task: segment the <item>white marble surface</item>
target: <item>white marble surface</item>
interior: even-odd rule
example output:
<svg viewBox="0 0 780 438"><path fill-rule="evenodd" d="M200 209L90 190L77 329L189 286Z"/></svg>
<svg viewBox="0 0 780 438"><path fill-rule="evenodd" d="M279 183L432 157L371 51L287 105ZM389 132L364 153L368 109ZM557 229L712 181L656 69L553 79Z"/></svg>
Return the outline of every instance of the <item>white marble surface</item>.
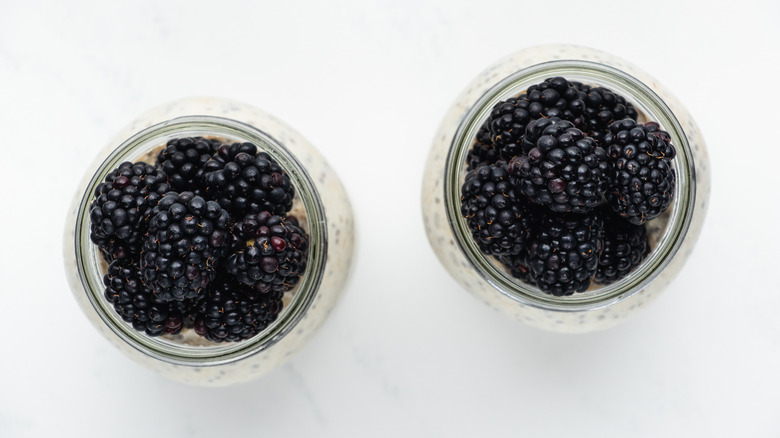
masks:
<svg viewBox="0 0 780 438"><path fill-rule="evenodd" d="M399 1L261 2L60 2L52 1L0 1L0 137L3 143L0 272L2 279L0 389L0 436L224 436L385 436L662 436L778 436L777 395L780 385L780 285L778 278L778 149L773 117L780 99L776 83L780 9L773 0L710 3L663 1L634 6L624 2L507 2ZM241 100L271 112L297 128L325 154L346 185L356 210L360 237L353 281L329 320L309 344L282 368L251 384L223 389L200 389L169 382L126 359L90 326L67 288L60 252L65 209L88 162L114 133L142 111L165 101L192 95L217 95ZM714 174L710 208L697 250L667 292L635 320L610 331L576 336L546 333L509 321L461 290L438 263L424 236L419 201L423 162L439 121L455 96L485 66L520 47L549 42L579 43L606 50L638 64L672 90L690 108L708 142Z"/></svg>

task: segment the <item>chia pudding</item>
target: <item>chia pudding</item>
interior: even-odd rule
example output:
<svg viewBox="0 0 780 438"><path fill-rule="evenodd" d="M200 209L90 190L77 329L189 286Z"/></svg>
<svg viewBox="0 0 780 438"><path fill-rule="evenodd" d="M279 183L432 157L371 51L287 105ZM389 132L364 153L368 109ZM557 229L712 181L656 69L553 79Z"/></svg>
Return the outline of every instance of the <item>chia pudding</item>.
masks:
<svg viewBox="0 0 780 438"><path fill-rule="evenodd" d="M526 49L505 58L486 70L467 86L447 113L434 140L427 162L423 181L422 202L425 227L430 243L442 264L461 285L483 302L511 317L542 329L563 332L582 332L608 328L625 320L656 297L680 270L697 239L705 213L709 187L708 159L703 139L691 116L671 94L640 69L612 55L584 47L556 45ZM467 170L475 180L475 162L491 154L487 149L476 150L486 141L484 127L496 105L509 101L554 77L592 87L606 88L625 98L636 111L634 118L641 124L654 120L649 129L666 131L677 152L671 162L677 177L670 206L659 216L646 221L647 254L641 263L623 278L604 284L588 283L574 293L571 289L562 296L545 291L527 278L527 270L518 271L501 252L509 246L498 247L489 235L480 242L471 218L461 210ZM505 176L484 171L481 179L499 181ZM505 160L504 169L513 170L510 158L495 155L492 160ZM544 120L541 124L548 125L557 123ZM532 189L524 194L537 195ZM602 137L596 143L606 144Z"/></svg>
<svg viewBox="0 0 780 438"><path fill-rule="evenodd" d="M353 257L354 229L352 209L346 193L337 176L317 150L298 133L274 117L248 105L230 100L213 98L191 98L175 101L148 111L121 131L98 156L83 180L69 212L65 236L64 254L70 286L79 305L96 328L128 357L168 378L185 383L204 386L225 386L254 379L281 365L313 335L336 303L348 280ZM294 194L284 212L273 212L293 219L285 228L298 230L294 238L305 237L302 265L305 269L293 282L275 292L281 299L281 312L241 339L227 337L223 334L205 336L206 328L196 319L161 333L151 333L129 323L117 313L104 292L103 278L108 271L112 256L107 256L90 239L90 208L96 188L122 162L144 162L152 164L166 145L183 138L196 138L217 144L252 144L272 162L278 164L294 189ZM278 250L291 249L291 243L271 236ZM236 283L224 283L225 295L232 294ZM188 194L182 203L191 206L193 194ZM253 235L248 237L247 248L257 243ZM216 202L209 201L209 208L220 209ZM236 274L235 254L232 272ZM270 213L258 220L268 220Z"/></svg>

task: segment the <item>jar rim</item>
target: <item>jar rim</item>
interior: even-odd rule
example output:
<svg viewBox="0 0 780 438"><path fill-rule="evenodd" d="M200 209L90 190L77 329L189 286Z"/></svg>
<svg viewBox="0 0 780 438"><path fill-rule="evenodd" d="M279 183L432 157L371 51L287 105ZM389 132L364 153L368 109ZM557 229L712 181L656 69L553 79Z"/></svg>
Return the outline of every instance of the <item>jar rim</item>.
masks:
<svg viewBox="0 0 780 438"><path fill-rule="evenodd" d="M556 59L518 69L485 90L467 109L460 118L445 161L443 191L447 220L460 250L481 278L502 294L524 305L548 310L577 312L608 307L641 291L671 262L682 244L692 221L696 197L696 178L693 155L688 138L677 118L663 99L644 83L628 73L609 65L581 59ZM561 76L569 80L605 87L625 97L652 120L656 121L669 133L678 153L673 161L677 179L673 203L667 211L668 221L656 246L641 265L624 278L612 284L600 286L595 290L563 297L550 296L537 288L512 277L481 252L472 237L465 220L460 213L460 190L465 169L466 157L479 129L487 118L494 104L525 91L531 85L553 76Z"/></svg>
<svg viewBox="0 0 780 438"><path fill-rule="evenodd" d="M75 254L78 276L88 300L103 323L118 337L131 347L152 358L177 365L194 366L217 366L238 361L266 350L286 336L300 321L315 299L324 275L327 258L328 232L324 206L314 182L304 166L284 144L260 128L232 119L209 115L187 115L173 118L142 129L126 139L103 160L89 181L77 207L74 238ZM252 338L238 342L215 343L205 346L197 346L178 343L162 337L151 337L134 329L118 315L103 295L103 276L99 252L90 239L89 207L96 188L110 171L124 161L134 161L155 148L164 145L170 138L181 137L219 137L230 141L251 142L260 150L269 154L288 174L305 211L309 235L309 246L307 268L296 287L292 298L275 321Z"/></svg>

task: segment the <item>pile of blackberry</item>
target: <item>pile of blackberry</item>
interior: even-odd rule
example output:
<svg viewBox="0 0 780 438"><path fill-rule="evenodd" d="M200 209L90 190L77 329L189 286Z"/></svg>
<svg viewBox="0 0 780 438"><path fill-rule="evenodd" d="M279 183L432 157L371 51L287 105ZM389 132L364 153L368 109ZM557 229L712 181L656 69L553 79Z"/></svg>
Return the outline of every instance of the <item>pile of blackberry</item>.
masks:
<svg viewBox="0 0 780 438"><path fill-rule="evenodd" d="M513 276L551 295L564 296L588 290L592 282L604 285L617 281L639 266L650 251L645 223L666 211L673 199L676 177L672 162L676 153L670 137L656 122L639 123L636 108L622 96L608 89L552 77L530 87L524 92L496 104L480 128L466 159L466 173L461 190L461 210L476 244L484 254L495 257Z"/></svg>
<svg viewBox="0 0 780 438"><path fill-rule="evenodd" d="M277 318L283 307L282 296L297 284L305 272L308 255L308 235L291 212L295 191L289 176L273 158L250 143L223 144L219 139L197 137L171 139L160 151L154 164L125 162L109 173L95 191L90 208L91 238L108 265L104 280L104 296L123 320L150 336L180 333L185 327L214 342L233 342L247 339L259 333Z"/></svg>

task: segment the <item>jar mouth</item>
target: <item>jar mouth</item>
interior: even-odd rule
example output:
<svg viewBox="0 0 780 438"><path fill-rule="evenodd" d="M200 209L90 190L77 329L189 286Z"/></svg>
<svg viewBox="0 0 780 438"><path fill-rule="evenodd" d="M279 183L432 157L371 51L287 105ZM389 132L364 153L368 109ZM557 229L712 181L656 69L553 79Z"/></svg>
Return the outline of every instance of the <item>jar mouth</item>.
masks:
<svg viewBox="0 0 780 438"><path fill-rule="evenodd" d="M227 118L203 115L192 115L176 118L145 128L123 142L103 161L89 182L78 207L75 230L75 252L78 274L90 303L108 328L130 346L151 357L170 363L189 366L213 366L237 361L265 350L280 340L296 326L315 299L325 271L327 248L327 223L323 204L313 181L303 165L281 142L253 126ZM98 249L90 240L90 219L89 210L96 187L103 181L108 173L124 161L138 161L155 149L166 144L168 140L179 137L199 137L217 137L229 142L252 142L260 150L269 154L288 174L305 212L309 236L307 268L277 319L261 332L249 339L238 342L213 343L204 341L204 345L184 344L165 337L151 337L134 329L115 312L112 305L103 295L103 261Z"/></svg>
<svg viewBox="0 0 780 438"><path fill-rule="evenodd" d="M642 290L670 263L679 249L690 227L695 205L696 180L693 156L687 137L680 123L663 100L645 84L621 70L594 62L582 60L555 60L534 65L517 71L501 80L482 94L460 119L445 162L443 187L447 218L459 247L471 265L487 283L504 295L523 304L547 310L572 311L592 310L610 306ZM662 129L668 132L677 151L673 164L677 178L673 203L662 216L648 222L648 226L654 223L665 222L657 242L643 262L626 277L612 284L594 287L585 292L562 297L546 294L538 288L513 277L480 251L473 239L465 219L460 213L460 191L465 173L467 154L480 128L497 102L522 93L530 86L553 76L562 76L568 80L608 88L630 101L640 113L660 124Z"/></svg>

